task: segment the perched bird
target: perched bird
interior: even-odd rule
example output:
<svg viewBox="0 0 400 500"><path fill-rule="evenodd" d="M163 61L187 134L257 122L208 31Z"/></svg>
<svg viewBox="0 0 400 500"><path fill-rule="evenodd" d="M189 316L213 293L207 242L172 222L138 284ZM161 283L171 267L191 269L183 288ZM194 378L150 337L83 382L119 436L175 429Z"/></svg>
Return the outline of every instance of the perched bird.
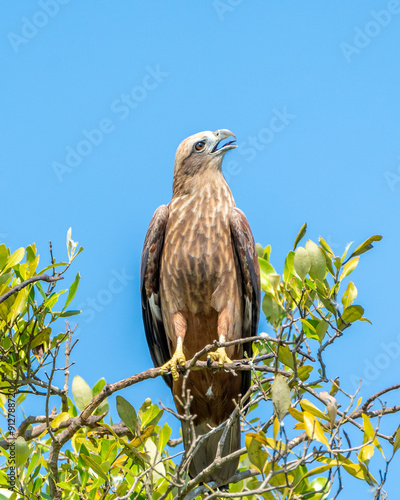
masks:
<svg viewBox="0 0 400 500"><path fill-rule="evenodd" d="M154 365L171 374L163 376L173 393L175 403L180 414L185 413L182 404L182 378L179 374L179 367L207 345L217 340L224 342L256 335L260 308L260 274L254 240L246 217L236 206L231 192L221 170L222 162L226 152L236 147L233 132L223 130L200 132L184 140L177 149L175 160L172 201L167 205L162 205L155 211L146 235L141 262L141 281L142 311L147 340ZM244 395L250 386L250 372L238 372L236 376L222 370L214 373L209 369L189 373L186 387L192 395L190 411L195 417L193 421L196 437L205 434L229 418L240 395ZM190 477L195 477L214 461L221 432L208 436L193 455L189 470ZM217 361L221 367L235 359L243 359L245 352L251 357L251 343L218 349L208 354L208 359ZM240 420L236 417L225 440L222 457L240 449ZM225 485L237 469L239 458L227 463L207 477L206 481L214 480ZM190 425L184 421L182 431L185 450L189 449L194 439ZM230 141L222 145L223 140L233 137Z"/></svg>

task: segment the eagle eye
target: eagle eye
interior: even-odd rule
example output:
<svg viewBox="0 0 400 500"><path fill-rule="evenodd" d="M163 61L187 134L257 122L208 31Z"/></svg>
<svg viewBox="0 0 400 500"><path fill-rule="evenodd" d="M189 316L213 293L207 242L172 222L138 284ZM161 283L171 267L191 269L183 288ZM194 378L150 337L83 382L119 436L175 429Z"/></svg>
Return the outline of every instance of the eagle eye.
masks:
<svg viewBox="0 0 400 500"><path fill-rule="evenodd" d="M199 152L203 150L204 150L206 144L205 141L200 141L196 143L194 147L195 147L195 150Z"/></svg>

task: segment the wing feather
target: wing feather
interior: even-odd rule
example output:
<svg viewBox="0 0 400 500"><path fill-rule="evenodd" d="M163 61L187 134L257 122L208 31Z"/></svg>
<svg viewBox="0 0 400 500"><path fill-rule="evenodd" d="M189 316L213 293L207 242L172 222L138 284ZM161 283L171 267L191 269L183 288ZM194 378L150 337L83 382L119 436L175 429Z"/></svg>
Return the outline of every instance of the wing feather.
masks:
<svg viewBox="0 0 400 500"><path fill-rule="evenodd" d="M146 236L143 249L141 263L141 279L140 277L141 289L142 312L147 342L155 368L165 364L170 358L170 354L162 317L159 286L161 255L163 250L165 230L169 215L169 208L165 205L161 205L155 212L150 223ZM163 377L167 384L172 388L172 377L167 375Z"/></svg>
<svg viewBox="0 0 400 500"><path fill-rule="evenodd" d="M242 338L257 336L260 307L261 294L260 285L260 273L257 254L254 239L246 217L242 211L236 207L231 209L230 218L230 223L232 239L241 273L244 307L243 329ZM242 373L242 394L245 394L250 386L250 380L251 376L250 371ZM248 356L252 355L251 342L244 344L244 351L246 351Z"/></svg>

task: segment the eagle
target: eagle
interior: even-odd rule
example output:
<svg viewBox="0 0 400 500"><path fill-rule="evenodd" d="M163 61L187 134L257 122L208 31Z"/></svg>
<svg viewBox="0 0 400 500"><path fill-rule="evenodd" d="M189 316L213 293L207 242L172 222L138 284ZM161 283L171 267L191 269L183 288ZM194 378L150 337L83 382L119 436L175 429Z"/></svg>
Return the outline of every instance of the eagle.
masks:
<svg viewBox="0 0 400 500"><path fill-rule="evenodd" d="M207 131L198 133L187 138L178 147L175 158L172 199L168 205L161 205L153 215L145 239L141 262L141 289L142 311L147 342L154 365L160 367L166 382L172 390L175 404L180 415L185 413L182 401L182 370L186 362L207 345L217 340L222 343L257 335L260 306L260 274L254 238L244 213L236 206L230 189L222 173L222 164L225 153L237 147L236 138L230 130L221 129L213 132ZM205 435L230 417L240 396L245 394L250 386L250 371L241 371L236 374L222 370L224 364L251 355L251 342L216 349L207 355L208 360L217 361L221 369L214 372L206 369L189 372L185 389L190 390L190 412L193 417L193 426L182 418L182 433L185 450L189 450L195 438ZM222 430L205 437L194 454L189 467L189 476L195 477L214 461ZM233 422L225 439L221 456L227 456L240 448L240 420L238 416ZM238 458L227 462L207 477L205 481L216 481L220 484L227 484L238 468Z"/></svg>

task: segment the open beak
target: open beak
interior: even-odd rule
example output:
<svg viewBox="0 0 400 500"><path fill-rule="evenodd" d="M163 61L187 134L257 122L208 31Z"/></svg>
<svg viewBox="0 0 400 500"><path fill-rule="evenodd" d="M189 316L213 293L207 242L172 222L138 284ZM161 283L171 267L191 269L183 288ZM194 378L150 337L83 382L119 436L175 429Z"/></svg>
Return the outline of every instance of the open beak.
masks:
<svg viewBox="0 0 400 500"><path fill-rule="evenodd" d="M214 146L210 153L211 154L225 154L229 150L237 147L236 143L235 145L236 139L235 135L230 131L226 129L221 129L214 132L213 133L216 138L216 141ZM229 141L224 144L220 144L226 139L230 137L233 137L233 140Z"/></svg>

